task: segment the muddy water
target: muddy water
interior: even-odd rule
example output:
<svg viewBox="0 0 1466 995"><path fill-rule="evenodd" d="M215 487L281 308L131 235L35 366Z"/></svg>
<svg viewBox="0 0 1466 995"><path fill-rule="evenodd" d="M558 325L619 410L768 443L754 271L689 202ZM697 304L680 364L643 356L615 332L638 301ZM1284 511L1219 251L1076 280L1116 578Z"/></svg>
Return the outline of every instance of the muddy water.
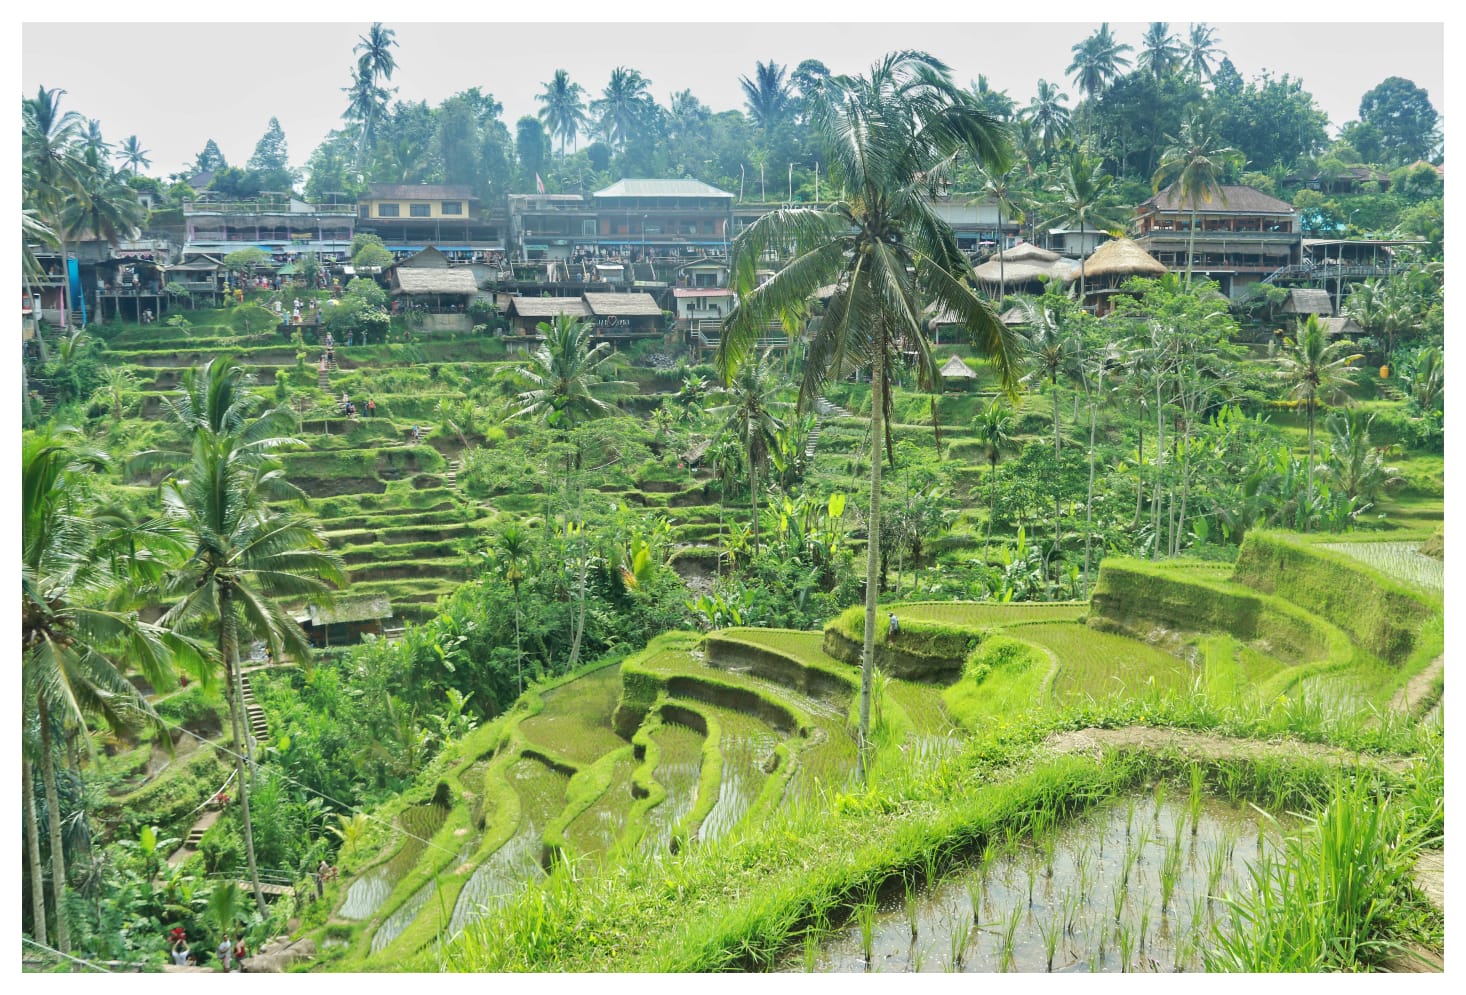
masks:
<svg viewBox="0 0 1466 995"><path fill-rule="evenodd" d="M703 736L688 727L673 723L667 723L651 735L659 750L659 762L652 776L667 791L663 801L647 811L647 830L642 841L642 847L650 852L663 853L668 852L672 830L692 809L699 778Z"/></svg>
<svg viewBox="0 0 1466 995"><path fill-rule="evenodd" d="M545 876L540 861L542 843L540 830L526 819L515 836L486 858L470 877L460 892L450 921L449 935L455 935L470 923L517 894L531 882Z"/></svg>
<svg viewBox="0 0 1466 995"><path fill-rule="evenodd" d="M967 972L1162 972L1203 970L1201 954L1216 923L1225 921L1227 905L1221 897L1251 890L1246 864L1276 842L1272 829L1260 835L1258 813L1206 799L1194 821L1184 796L1160 800L1148 795L1109 804L1034 842L997 843L987 861L977 859L933 887L883 900L871 913L858 913L822 941L791 952L780 965L785 971L858 972L962 971ZM1165 880L1173 882L1163 908Z"/></svg>
<svg viewBox="0 0 1466 995"><path fill-rule="evenodd" d="M715 716L721 728L720 748L723 760L722 774L717 801L703 821L697 833L699 839L710 840L718 838L739 822L763 786L768 776L764 769L773 755L778 738L770 728L758 719L741 712L700 703L699 708Z"/></svg>
<svg viewBox="0 0 1466 995"><path fill-rule="evenodd" d="M373 955L383 949L400 935L423 907L435 889L436 882L430 880L384 921L372 938L371 951Z"/></svg>

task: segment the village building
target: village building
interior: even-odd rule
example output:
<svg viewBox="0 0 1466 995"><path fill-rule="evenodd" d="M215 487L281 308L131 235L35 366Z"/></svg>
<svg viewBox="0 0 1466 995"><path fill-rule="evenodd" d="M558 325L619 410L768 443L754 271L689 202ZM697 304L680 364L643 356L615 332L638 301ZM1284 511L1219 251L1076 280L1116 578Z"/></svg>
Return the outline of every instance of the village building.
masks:
<svg viewBox="0 0 1466 995"><path fill-rule="evenodd" d="M988 292L996 296L1002 287L1002 293L1042 293L1045 284L1051 281L1067 279L1070 274L1078 272L1078 263L1055 252L1026 242L1001 251L973 269L973 276Z"/></svg>
<svg viewBox="0 0 1466 995"><path fill-rule="evenodd" d="M597 221L596 247L603 253L623 254L639 262L658 257L685 259L715 253L726 255L733 195L695 179L626 179L591 194Z"/></svg>
<svg viewBox="0 0 1466 995"><path fill-rule="evenodd" d="M394 612L389 599L384 593L362 596L344 596L328 606L308 605L293 615L312 647L323 648L353 644L362 641L362 636L369 633L381 637L386 634L385 622L393 617Z"/></svg>
<svg viewBox="0 0 1466 995"><path fill-rule="evenodd" d="M275 262L281 263L304 254L313 254L325 260L345 260L348 256L355 231L356 209L352 204L308 204L293 198L275 198L243 202L190 201L183 205L184 229L183 255L208 254L221 258L239 249L254 246L269 254Z"/></svg>
<svg viewBox="0 0 1466 995"><path fill-rule="evenodd" d="M480 292L474 270L466 266L453 266L442 252L431 245L391 267L388 271L389 293L404 307L416 308L421 317L423 331L470 331L473 324L466 311Z"/></svg>
<svg viewBox="0 0 1466 995"><path fill-rule="evenodd" d="M1287 203L1246 186L1224 186L1210 198L1194 204L1182 195L1174 183L1137 206L1130 226L1136 245L1165 268L1179 272L1187 270L1187 251L1192 251L1191 268L1194 276L1215 281L1230 300L1240 300L1247 288L1301 261L1302 239L1297 210Z"/></svg>
<svg viewBox="0 0 1466 995"><path fill-rule="evenodd" d="M377 235L388 249L400 257L420 252L430 244L454 261L487 260L490 256L504 251L502 220L481 216L479 200L467 185L415 184L371 184L355 207L357 230Z"/></svg>
<svg viewBox="0 0 1466 995"><path fill-rule="evenodd" d="M1065 280L1073 286L1083 277L1084 285L1084 306L1100 316L1111 310L1110 299L1119 292L1119 286L1133 277L1155 278L1166 274L1167 268L1141 248L1137 241L1126 238L1118 238L1103 244L1083 264L1082 269L1077 267Z"/></svg>

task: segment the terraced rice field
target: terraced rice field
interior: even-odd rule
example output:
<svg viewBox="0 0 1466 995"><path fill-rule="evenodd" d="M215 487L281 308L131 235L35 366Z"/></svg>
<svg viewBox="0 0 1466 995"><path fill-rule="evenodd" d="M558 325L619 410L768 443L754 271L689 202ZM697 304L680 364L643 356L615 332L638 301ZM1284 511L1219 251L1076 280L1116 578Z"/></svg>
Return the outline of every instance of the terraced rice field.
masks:
<svg viewBox="0 0 1466 995"><path fill-rule="evenodd" d="M893 606L892 610L901 618L952 625L976 627L1009 625L1014 623L1043 621L1060 622L1076 620L1089 609L1087 604L1078 602L1042 603L951 602L947 603L917 603Z"/></svg>
<svg viewBox="0 0 1466 995"><path fill-rule="evenodd" d="M611 729L611 717L621 690L620 666L610 666L590 673L579 679L544 693L544 709L537 715L523 721L519 728L531 743L581 765L589 765L605 754L626 744Z"/></svg>
<svg viewBox="0 0 1466 995"><path fill-rule="evenodd" d="M598 855L610 850L625 827L628 808L631 802L631 776L637 765L629 754L615 762L610 782L600 797L569 824L566 837L575 856Z"/></svg>
<svg viewBox="0 0 1466 995"><path fill-rule="evenodd" d="M1323 543L1323 548L1343 553L1395 579L1438 594L1444 591L1444 561L1419 553L1419 541L1400 542Z"/></svg>
<svg viewBox="0 0 1466 995"><path fill-rule="evenodd" d="M1027 625L1012 634L1047 649L1058 658L1059 669L1052 686L1054 701L1100 699L1114 695L1137 696L1152 688L1159 692L1183 693L1191 688L1196 671L1190 663L1145 643L1112 633L1096 631L1077 622Z"/></svg>
<svg viewBox="0 0 1466 995"><path fill-rule="evenodd" d="M405 930L435 891L436 882L429 879L408 901L404 903L385 920L373 935L371 946L371 953L378 953L399 936Z"/></svg>
<svg viewBox="0 0 1466 995"><path fill-rule="evenodd" d="M402 845L386 863L368 872L352 882L338 916L349 919L365 919L375 914L400 880L410 871L424 851L434 833L441 827L447 816L447 810L431 804L413 806L404 810L398 821L404 837Z"/></svg>
<svg viewBox="0 0 1466 995"><path fill-rule="evenodd" d="M666 791L663 801L646 812L647 828L642 843L643 848L653 852L666 853L669 847L673 828L690 812L695 801L701 763L701 753L704 737L689 727L676 723L667 722L650 735L659 752L659 761L652 776Z"/></svg>
<svg viewBox="0 0 1466 995"><path fill-rule="evenodd" d="M780 737L763 722L743 712L704 703L696 703L695 708L717 723L721 731L719 746L722 758L722 770L718 790L718 799L698 829L698 838L706 840L716 839L734 826L746 813L769 776L766 770Z"/></svg>
<svg viewBox="0 0 1466 995"><path fill-rule="evenodd" d="M546 875L540 862L542 830L530 820L522 820L519 829L513 837L486 858L469 878L460 892L450 920L449 934L457 934L468 924L514 896L534 881Z"/></svg>

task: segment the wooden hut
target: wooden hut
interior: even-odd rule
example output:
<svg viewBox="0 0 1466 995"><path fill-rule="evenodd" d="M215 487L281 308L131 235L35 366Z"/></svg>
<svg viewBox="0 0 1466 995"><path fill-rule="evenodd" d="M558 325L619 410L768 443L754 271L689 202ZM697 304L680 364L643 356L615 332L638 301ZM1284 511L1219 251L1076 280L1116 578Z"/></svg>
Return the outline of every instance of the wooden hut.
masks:
<svg viewBox="0 0 1466 995"><path fill-rule="evenodd" d="M663 313L655 298L645 292L630 293L585 293L583 296L594 325L593 340L622 340L656 336L662 333Z"/></svg>
<svg viewBox="0 0 1466 995"><path fill-rule="evenodd" d="M433 246L428 247L392 267L389 276L391 296L401 298L404 304L425 308L429 313L463 315L479 291L478 283L471 268L450 266L447 257Z"/></svg>
<svg viewBox="0 0 1466 995"><path fill-rule="evenodd" d="M390 601L384 593L355 597L344 597L329 606L309 605L294 617L314 647L339 646L359 642L364 633L383 634L383 621L394 617Z"/></svg>
<svg viewBox="0 0 1466 995"><path fill-rule="evenodd" d="M1071 272L1077 272L1077 263L1058 254L1029 243L1020 243L993 256L973 270L974 278L992 292L1002 287L1005 293L1027 292L1042 293L1046 281L1066 279Z"/></svg>
<svg viewBox="0 0 1466 995"><path fill-rule="evenodd" d="M1150 255L1133 240L1121 237L1103 244L1084 262L1083 273L1087 301L1083 302L1086 306L1092 304L1100 315L1108 311L1108 300L1122 283L1133 277L1154 278L1166 274L1166 267ZM1071 283L1080 280L1081 270L1077 267L1066 279Z"/></svg>
<svg viewBox="0 0 1466 995"><path fill-rule="evenodd" d="M550 322L556 315L567 314L577 318L588 318L591 314L590 306L580 297L538 297L517 295L510 298L507 313L512 335L522 338L527 337L533 338L536 342L542 340L542 336L538 335L536 326L541 322Z"/></svg>
<svg viewBox="0 0 1466 995"><path fill-rule="evenodd" d="M940 369L942 384L945 389L967 390L976 382L977 374L960 356L953 353Z"/></svg>
<svg viewBox="0 0 1466 995"><path fill-rule="evenodd" d="M1329 292L1323 289L1293 288L1288 291L1288 297L1280 310L1284 314L1333 316L1333 304Z"/></svg>

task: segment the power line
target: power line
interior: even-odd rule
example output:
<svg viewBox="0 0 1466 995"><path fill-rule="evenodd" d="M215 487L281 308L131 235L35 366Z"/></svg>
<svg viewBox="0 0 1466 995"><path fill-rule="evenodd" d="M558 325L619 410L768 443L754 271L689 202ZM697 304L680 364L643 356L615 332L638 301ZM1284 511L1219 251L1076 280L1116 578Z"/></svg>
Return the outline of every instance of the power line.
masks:
<svg viewBox="0 0 1466 995"><path fill-rule="evenodd" d="M22 935L22 943L81 965L90 969L103 973L117 973L104 966L60 951L34 940L29 937Z"/></svg>

